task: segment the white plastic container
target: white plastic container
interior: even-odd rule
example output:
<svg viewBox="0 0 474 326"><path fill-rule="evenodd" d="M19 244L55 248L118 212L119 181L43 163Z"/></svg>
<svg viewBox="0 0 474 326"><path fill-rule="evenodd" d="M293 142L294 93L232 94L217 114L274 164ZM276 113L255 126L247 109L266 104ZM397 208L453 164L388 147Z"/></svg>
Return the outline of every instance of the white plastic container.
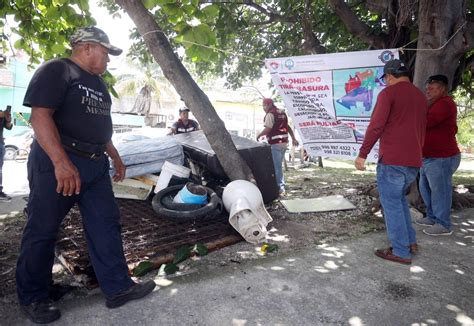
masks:
<svg viewBox="0 0 474 326"><path fill-rule="evenodd" d="M263 199L260 191L257 186L250 182L245 180L236 180L229 183L224 189L222 197L224 205L229 214L229 222L242 236L245 240L251 243L256 244L265 240L267 233L266 225L273 220L265 208L263 203Z"/></svg>
<svg viewBox="0 0 474 326"><path fill-rule="evenodd" d="M163 189L167 187L173 175L177 177L184 178L188 178L190 174L191 170L189 168L171 163L167 161L165 161L162 167L156 186L154 192L156 193Z"/></svg>

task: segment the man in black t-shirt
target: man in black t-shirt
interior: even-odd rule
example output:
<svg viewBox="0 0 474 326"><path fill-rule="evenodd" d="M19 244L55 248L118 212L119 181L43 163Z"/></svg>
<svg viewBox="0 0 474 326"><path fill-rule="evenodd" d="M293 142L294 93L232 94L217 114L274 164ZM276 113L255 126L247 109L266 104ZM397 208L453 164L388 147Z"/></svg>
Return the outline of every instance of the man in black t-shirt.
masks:
<svg viewBox="0 0 474 326"><path fill-rule="evenodd" d="M16 274L18 296L21 308L34 323L48 323L60 318L60 313L51 300L58 299L66 290L52 283L52 268L54 260L54 246L60 224L72 206L77 203L81 212L90 258L100 286L106 297L106 307L116 308L131 300L140 298L151 292L155 286L155 282L134 283L128 274L128 270L123 251L118 207L113 194L109 171L109 156L113 162L115 170L114 181L122 181L125 175L125 167L111 140L112 124L110 113L111 99L106 86L100 75L105 72L110 55L118 55L123 51L110 44L107 36L100 28L86 27L77 30L71 37L72 55L67 59L56 59L45 63L37 70L29 84L23 105L31 107L31 121L36 137L32 145L28 165L28 175L30 190L28 205L28 220L24 230Z"/></svg>

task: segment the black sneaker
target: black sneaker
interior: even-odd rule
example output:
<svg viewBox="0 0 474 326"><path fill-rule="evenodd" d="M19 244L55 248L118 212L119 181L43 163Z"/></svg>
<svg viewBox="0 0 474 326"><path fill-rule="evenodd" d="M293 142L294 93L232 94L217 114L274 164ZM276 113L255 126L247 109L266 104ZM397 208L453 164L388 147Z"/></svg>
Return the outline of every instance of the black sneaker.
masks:
<svg viewBox="0 0 474 326"><path fill-rule="evenodd" d="M41 324L45 324L50 323L60 318L61 316L60 310L53 305L51 300L45 299L40 301L31 303L30 305L21 305L21 309L24 311L28 318L34 323Z"/></svg>
<svg viewBox="0 0 474 326"><path fill-rule="evenodd" d="M5 192L0 192L0 202L10 202L12 198L4 193Z"/></svg>
<svg viewBox="0 0 474 326"><path fill-rule="evenodd" d="M129 301L139 299L147 295L152 292L156 285L154 281L152 280L146 282L140 283L136 283L127 290L120 293L106 298L106 304L107 308L115 308L119 307L123 305Z"/></svg>

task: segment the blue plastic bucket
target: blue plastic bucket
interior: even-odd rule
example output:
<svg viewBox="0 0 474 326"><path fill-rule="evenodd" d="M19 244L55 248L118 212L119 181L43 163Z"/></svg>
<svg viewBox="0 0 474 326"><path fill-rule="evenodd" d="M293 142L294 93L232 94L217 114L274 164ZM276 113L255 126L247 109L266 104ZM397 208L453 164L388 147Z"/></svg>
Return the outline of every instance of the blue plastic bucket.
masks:
<svg viewBox="0 0 474 326"><path fill-rule="evenodd" d="M204 188L200 187L204 190L205 194L196 194L191 192L188 188L188 187L193 184L188 183L180 190L174 198L173 202L177 203L196 204L206 204L208 203L207 198L207 192Z"/></svg>

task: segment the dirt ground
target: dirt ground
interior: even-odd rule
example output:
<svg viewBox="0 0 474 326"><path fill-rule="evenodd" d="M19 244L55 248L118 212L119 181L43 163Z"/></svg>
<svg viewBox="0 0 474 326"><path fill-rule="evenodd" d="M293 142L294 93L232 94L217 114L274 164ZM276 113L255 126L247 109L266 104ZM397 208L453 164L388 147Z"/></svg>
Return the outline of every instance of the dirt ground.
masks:
<svg viewBox="0 0 474 326"><path fill-rule="evenodd" d="M351 210L326 212L322 213L289 213L278 200L267 206L267 210L273 218L273 222L269 226L268 242L278 244L279 252L296 250L344 239L357 237L368 232L384 229L384 222L381 212L373 208L376 198L371 197L366 194L368 187L375 183L375 165L370 165L367 171L361 172L354 169L351 162L325 161L325 168L319 168L315 163L290 165L285 174L287 185L287 194L281 199L312 198L339 195L343 196L357 207ZM14 276L15 266L20 244L21 234L25 221L23 214L18 214L0 219L0 302L9 302L16 301ZM238 264L244 259L257 259L263 257L258 248L243 241L235 245L221 249L203 258L198 262L190 260L183 263L181 267L181 273L190 273L197 269L234 263ZM456 185L463 189L471 189L474 182L473 171L462 171L457 173L454 180ZM55 279L63 283L74 283L74 279L57 263L54 275ZM83 289L75 292L78 295L87 295L87 290Z"/></svg>

